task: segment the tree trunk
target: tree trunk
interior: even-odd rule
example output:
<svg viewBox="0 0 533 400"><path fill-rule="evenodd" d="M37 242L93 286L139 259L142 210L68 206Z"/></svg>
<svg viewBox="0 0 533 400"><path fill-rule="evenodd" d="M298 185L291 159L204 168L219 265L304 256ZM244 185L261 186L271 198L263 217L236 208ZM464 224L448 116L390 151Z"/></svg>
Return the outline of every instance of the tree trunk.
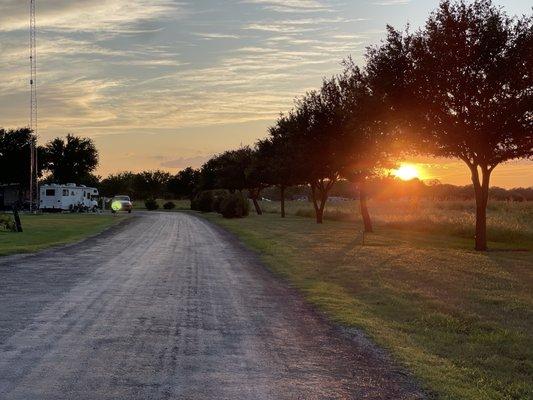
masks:
<svg viewBox="0 0 533 400"><path fill-rule="evenodd" d="M471 167L472 175L472 180L475 192L476 208L475 248L476 251L487 251L487 236L486 213L488 201L488 196L491 170L485 166L481 166L481 178L479 175L478 167L475 165Z"/></svg>
<svg viewBox="0 0 533 400"><path fill-rule="evenodd" d="M317 197L317 188L318 184L314 182L311 185L312 199L315 212L316 220L317 224L322 224L323 222L323 213L321 212Z"/></svg>
<svg viewBox="0 0 533 400"><path fill-rule="evenodd" d="M327 192L322 192L321 194L319 210L319 213L317 217L317 222L319 217L319 223L322 223L323 221L323 217L324 213L325 205L327 201L327 196L328 198Z"/></svg>
<svg viewBox="0 0 533 400"><path fill-rule="evenodd" d="M286 217L285 208L285 186L283 185L280 186L281 198L281 217L284 218Z"/></svg>
<svg viewBox="0 0 533 400"><path fill-rule="evenodd" d="M14 220L15 222L16 231L20 233L24 231L23 230L20 218L18 211L18 209L15 205L15 207L13 207Z"/></svg>
<svg viewBox="0 0 533 400"><path fill-rule="evenodd" d="M316 221L319 225L323 223L323 217L324 211L328 196L329 191L332 187L336 180L331 180L327 181L323 180L312 182L311 186L312 194L312 198L316 216Z"/></svg>
<svg viewBox="0 0 533 400"><path fill-rule="evenodd" d="M255 210L258 216L259 215L263 215L262 210L259 203L258 204L258 199L260 194L260 190L256 189L254 189L249 191Z"/></svg>
<svg viewBox="0 0 533 400"><path fill-rule="evenodd" d="M359 193L360 207L360 211L362 216L364 227L364 232L369 233L373 232L372 221L368 210L367 199L366 189L363 184L359 184Z"/></svg>

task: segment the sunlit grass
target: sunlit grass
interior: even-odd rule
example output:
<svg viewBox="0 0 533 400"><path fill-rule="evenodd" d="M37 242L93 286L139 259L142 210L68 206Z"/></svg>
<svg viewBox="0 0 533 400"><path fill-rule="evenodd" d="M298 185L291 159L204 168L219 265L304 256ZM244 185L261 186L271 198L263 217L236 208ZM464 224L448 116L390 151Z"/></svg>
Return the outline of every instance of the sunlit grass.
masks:
<svg viewBox="0 0 533 400"><path fill-rule="evenodd" d="M377 225L402 230L444 234L464 238L473 238L475 222L475 203L471 201L401 201L370 201L369 207L372 218ZM489 240L500 243L506 243L515 247L533 249L533 202L514 202L494 201L489 203L487 221L489 236ZM325 212L325 220L352 221L358 224L361 220L358 201L348 201L336 203L328 203ZM311 218L315 217L311 202L288 201L286 207L288 214ZM262 202L262 206L268 213L279 213L279 202Z"/></svg>
<svg viewBox="0 0 533 400"><path fill-rule="evenodd" d="M453 400L530 399L533 395L533 273L533 254L529 252L497 252L479 253L470 250L472 240L451 235L439 229L429 232L392 229L382 224L375 234L366 235L364 247L358 226L351 221L328 221L323 225L317 225L310 219L290 215L286 220L272 213L239 220L227 220L209 213L206 217L238 235L246 245L257 251L268 267L287 279L300 290L309 301L338 323L363 329L378 343L388 349L432 391L442 399ZM510 211L502 204L501 215L492 220L508 223L504 217L506 212L516 213L515 204ZM462 206L450 204L442 208L444 213L452 211L463 212ZM378 213L374 204L374 213L383 224L392 219L385 219L386 212ZM329 210L345 210L355 204L343 204ZM303 205L290 203L292 215ZM519 214L530 208L518 204ZM403 212L403 221L407 220L408 212ZM431 215L426 208L422 216ZM519 225L525 223L516 216Z"/></svg>
<svg viewBox="0 0 533 400"><path fill-rule="evenodd" d="M117 216L93 214L50 214L32 215L22 214L21 219L24 232L20 233L6 232L0 231L0 256L17 253L24 253L38 251L53 246L77 241L91 235L97 234L115 223L123 219L123 216Z"/></svg>

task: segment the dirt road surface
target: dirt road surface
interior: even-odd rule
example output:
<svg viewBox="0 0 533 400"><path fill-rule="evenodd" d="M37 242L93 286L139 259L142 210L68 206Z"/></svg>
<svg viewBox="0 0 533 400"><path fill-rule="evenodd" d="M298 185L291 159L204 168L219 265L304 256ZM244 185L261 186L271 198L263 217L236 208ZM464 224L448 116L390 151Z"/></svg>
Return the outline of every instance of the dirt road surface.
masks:
<svg viewBox="0 0 533 400"><path fill-rule="evenodd" d="M229 235L196 216L184 213L140 213L126 223L81 243L30 255L0 258L0 400L163 399L418 399L423 397L412 381L363 338L350 340L316 314L291 288L268 272L254 256Z"/></svg>

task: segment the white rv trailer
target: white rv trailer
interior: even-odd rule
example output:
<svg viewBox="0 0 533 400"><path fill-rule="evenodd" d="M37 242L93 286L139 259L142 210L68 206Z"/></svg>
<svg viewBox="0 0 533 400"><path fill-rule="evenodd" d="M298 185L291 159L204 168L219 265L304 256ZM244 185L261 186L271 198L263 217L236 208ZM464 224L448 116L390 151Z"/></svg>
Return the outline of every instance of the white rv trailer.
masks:
<svg viewBox="0 0 533 400"><path fill-rule="evenodd" d="M45 211L57 212L64 211L96 211L98 204L97 200L99 194L97 189L84 186L84 185L79 186L70 183L65 185L57 184L49 184L41 185L40 190L40 210Z"/></svg>

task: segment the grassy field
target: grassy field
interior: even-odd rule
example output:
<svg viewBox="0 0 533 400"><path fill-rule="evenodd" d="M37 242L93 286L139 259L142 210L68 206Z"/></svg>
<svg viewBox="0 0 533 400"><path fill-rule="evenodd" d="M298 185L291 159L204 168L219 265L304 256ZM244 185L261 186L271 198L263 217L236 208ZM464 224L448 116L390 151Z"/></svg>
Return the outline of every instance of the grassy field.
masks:
<svg viewBox="0 0 533 400"><path fill-rule="evenodd" d="M20 233L16 233L0 231L0 256L17 253L24 253L37 251L48 247L77 241L91 235L99 233L113 224L123 219L123 216L112 216L108 214L103 215L93 214L56 214L26 215L22 214L21 217L24 232Z"/></svg>
<svg viewBox="0 0 533 400"><path fill-rule="evenodd" d="M427 233L440 233L459 238L473 238L475 222L475 202L470 200L460 201L430 201L426 200L412 201L369 201L369 207L372 218L377 225L398 230L415 231ZM505 245L517 248L527 248L533 251L533 202L515 202L493 201L489 202L487 223L490 240L494 241L493 245ZM358 201L348 201L339 203L327 203L324 219L339 221L348 221L361 224ZM314 217L314 211L311 203L307 202L288 201L286 208L288 214L312 218ZM279 213L279 202L262 202L263 209L269 213Z"/></svg>
<svg viewBox="0 0 533 400"><path fill-rule="evenodd" d="M452 400L463 399L533 399L533 253L529 251L496 251L481 253L471 252L472 240L464 237L464 233L450 234L450 220L465 226L460 216L467 212L457 205L436 204L434 213L427 209L411 210L411 221L398 205L398 216L386 217L386 212L379 213L374 203L373 212L378 221L376 233L367 236L363 247L359 224L354 216L347 221L328 221L322 226L315 224L312 219L293 215L284 220L273 213L236 220L225 220L214 214L204 215L239 236L245 244L258 252L269 267L297 287L308 300L338 324L364 329L378 344L388 349L439 398ZM521 240L530 236L533 220L523 217L531 213L530 206L520 205L524 210L491 210L491 232L511 229ZM517 244L511 235L507 240L498 236L499 241L490 245L513 248ZM428 229L410 229L421 219L438 221ZM297 214L302 205L293 203L289 205L292 214ZM447 215L449 219L440 230L437 223ZM389 222L403 222L399 229ZM493 225L499 220L504 226ZM342 207L354 206L346 203Z"/></svg>

